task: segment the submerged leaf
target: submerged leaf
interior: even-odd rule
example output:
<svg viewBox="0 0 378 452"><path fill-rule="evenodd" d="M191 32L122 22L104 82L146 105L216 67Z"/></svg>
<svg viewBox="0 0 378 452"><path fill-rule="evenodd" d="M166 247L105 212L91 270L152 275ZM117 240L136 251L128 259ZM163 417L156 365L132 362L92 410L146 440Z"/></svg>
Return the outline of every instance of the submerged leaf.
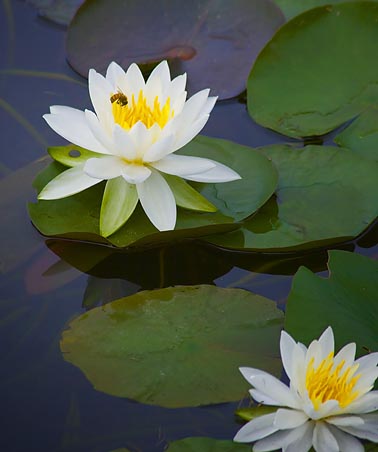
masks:
<svg viewBox="0 0 378 452"><path fill-rule="evenodd" d="M183 439L169 443L167 450L167 452L251 452L251 446L247 444L239 444L234 442L230 440L219 440L211 438L201 437L190 437Z"/></svg>
<svg viewBox="0 0 378 452"><path fill-rule="evenodd" d="M235 415L246 421L251 421L251 420L264 415L269 414L276 412L279 407L275 406L263 405L258 405L252 407L246 408L242 408L238 409L235 411Z"/></svg>
<svg viewBox="0 0 378 452"><path fill-rule="evenodd" d="M132 398L143 403L161 405L167 407L193 406L237 400L243 397L248 386L240 378L238 366L248 364L278 375L281 369L278 349L279 337L283 316L272 301L239 289L223 289L212 286L178 286L178 287L142 292L113 302L85 313L72 321L62 337L61 348L65 359L81 369L96 389L115 396Z"/></svg>
<svg viewBox="0 0 378 452"><path fill-rule="evenodd" d="M357 2L316 8L294 18L280 29L259 55L251 72L247 84L249 113L256 122L283 134L294 137L321 135L333 129L359 114L368 106L378 103L378 60L377 55L378 29L378 2Z"/></svg>
<svg viewBox="0 0 378 452"><path fill-rule="evenodd" d="M177 74L188 72L189 92L193 93L205 88L211 88L213 94L226 98L234 97L245 89L245 84L250 68L259 52L284 20L282 12L271 0L221 0L214 2L203 0L192 0L186 3L179 0L113 0L110 7L108 0L87 0L75 16L68 29L67 44L68 59L73 68L86 77L89 69L94 68L99 71L104 71L112 59L126 69L131 63L152 63L166 59L170 60L172 70Z"/></svg>

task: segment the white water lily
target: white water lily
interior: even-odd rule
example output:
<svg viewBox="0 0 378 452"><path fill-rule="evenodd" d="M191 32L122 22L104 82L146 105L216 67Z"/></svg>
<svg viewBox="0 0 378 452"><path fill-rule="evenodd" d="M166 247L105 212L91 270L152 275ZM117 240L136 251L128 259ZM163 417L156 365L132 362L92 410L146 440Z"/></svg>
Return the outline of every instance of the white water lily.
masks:
<svg viewBox="0 0 378 452"><path fill-rule="evenodd" d="M211 159L173 154L196 136L206 124L217 98L209 96L209 89L202 90L186 100L186 73L171 80L168 63L164 60L154 69L146 82L137 64L132 64L126 72L114 62L110 63L105 77L91 69L89 73L89 92L95 113L88 110L82 111L66 106L52 106L44 118L54 131L72 143L97 153L96 157L88 159L83 163L65 171L48 183L39 195L39 199L47 200L64 198L82 191L104 180L109 181L104 193L110 193L116 198L126 199L126 210L123 214L123 223L131 214L139 200L145 212L155 227L161 231L174 229L176 221L176 204L174 195L162 173L177 176L191 181L208 182L225 182L241 179L237 172ZM102 208L101 215L105 212L110 215L109 208ZM121 184L124 196L118 196ZM105 235L114 232L112 226ZM112 199L110 203L113 207L117 201ZM107 207L110 202L107 195Z"/></svg>
<svg viewBox="0 0 378 452"><path fill-rule="evenodd" d="M289 387L268 373L252 368L240 368L241 373L254 388L249 393L258 403L280 407L274 413L255 418L239 430L234 439L238 442L254 442L253 451L258 452L269 451L281 449L285 452L306 452L313 446L317 452L364 452L364 447L356 437L378 443L378 413L372 413L378 409L378 391L371 391L378 376L378 353L372 353L355 360L356 344L350 342L334 357L334 338L332 330L329 326L318 340L314 340L307 349L303 344L295 342L287 332L282 332L280 346L283 364L290 383Z"/></svg>

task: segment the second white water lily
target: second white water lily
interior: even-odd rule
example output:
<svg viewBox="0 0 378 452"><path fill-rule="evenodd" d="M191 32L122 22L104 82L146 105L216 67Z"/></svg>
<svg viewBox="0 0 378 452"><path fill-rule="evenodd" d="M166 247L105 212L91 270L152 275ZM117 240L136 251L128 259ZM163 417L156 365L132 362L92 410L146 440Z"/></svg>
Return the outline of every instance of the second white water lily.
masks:
<svg viewBox="0 0 378 452"><path fill-rule="evenodd" d="M173 154L192 140L203 128L216 101L216 97L209 97L209 90L202 90L186 101L186 74L171 79L168 64L164 61L155 68L146 83L137 65L132 64L125 73L121 67L114 62L109 65L105 78L91 68L89 75L89 92L95 113L89 110L81 111L67 106L52 106L44 118L53 130L72 143L97 153L94 157L65 171L49 182L39 195L39 199L47 200L64 198L82 191L102 181L107 180L101 211L100 228L104 236L110 235L130 217L139 200L150 221L161 231L174 229L176 221L176 204L175 197L166 179L161 173L199 182L225 182L241 179L237 173L224 165L209 159Z"/></svg>
<svg viewBox="0 0 378 452"><path fill-rule="evenodd" d="M378 408L378 391L371 391L378 376L378 353L372 353L355 360L356 346L353 342L347 345L334 357L334 338L332 328L327 328L318 341L314 340L307 349L302 343L296 343L287 333L282 332L280 345L283 364L290 381L289 387L274 377L263 371L251 368L240 368L241 372L254 388L249 392L258 403L281 407L271 414L265 415L252 420L241 429L233 439L238 442L256 442L253 448L255 452L271 451L281 449L285 452L306 452L313 446L317 452L364 452L364 447L355 437L378 442L378 413L374 413Z"/></svg>

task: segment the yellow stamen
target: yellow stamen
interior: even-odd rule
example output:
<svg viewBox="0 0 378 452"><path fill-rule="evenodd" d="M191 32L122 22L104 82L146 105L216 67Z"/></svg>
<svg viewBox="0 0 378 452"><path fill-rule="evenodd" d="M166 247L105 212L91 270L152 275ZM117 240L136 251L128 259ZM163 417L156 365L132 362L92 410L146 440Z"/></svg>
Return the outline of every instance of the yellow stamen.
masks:
<svg viewBox="0 0 378 452"><path fill-rule="evenodd" d="M143 122L148 129L156 123L162 128L166 125L169 120L174 116L174 113L170 106L170 98L167 99L163 107L160 106L158 96L155 97L153 106L152 108L147 104L148 103L141 89L138 96L138 100L136 102L133 94L131 101L127 103L116 102L112 102L112 111L115 122L125 129L128 130L139 121Z"/></svg>
<svg viewBox="0 0 378 452"><path fill-rule="evenodd" d="M333 353L332 351L319 365L315 370L314 365L314 358L311 359L308 365L306 373L306 387L310 398L315 409L318 410L322 404L329 400L338 400L340 407L345 408L359 396L359 392L354 390L355 386L361 375L353 376L359 367L358 363L343 370L345 363L344 359L335 367Z"/></svg>

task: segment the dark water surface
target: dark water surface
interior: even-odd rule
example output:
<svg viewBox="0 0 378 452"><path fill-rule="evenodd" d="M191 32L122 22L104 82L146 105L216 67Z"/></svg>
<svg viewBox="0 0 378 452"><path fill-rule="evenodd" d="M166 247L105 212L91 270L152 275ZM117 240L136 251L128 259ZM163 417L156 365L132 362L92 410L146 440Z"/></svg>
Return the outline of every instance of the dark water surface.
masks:
<svg viewBox="0 0 378 452"><path fill-rule="evenodd" d="M1 216L0 337L0 400L1 418L0 451L13 452L29 451L48 452L107 452L122 447L137 451L163 451L167 442L189 436L206 436L231 439L239 427L233 416L237 403L232 403L200 408L167 409L146 405L96 392L79 369L64 361L59 348L61 332L72 318L92 307L143 289L150 289L177 284L213 283L223 287L240 287L273 299L283 308L293 276L299 265L305 264L315 271L326 271L326 252L322 250L302 255L267 256L255 254L225 252L191 243L129 254L116 253L83 274L56 256L62 249L90 255L94 246L83 244L63 244L56 240L45 240L31 225L26 212L26 203L36 199L31 183L36 173L47 164L46 146L66 143L43 122L42 115L54 104L68 105L82 109L90 107L86 81L74 73L65 61L64 43L65 29L37 17L36 11L21 1L3 0L0 6L0 122L1 126L0 191ZM217 105L204 131L205 135L221 137L252 146L283 142L287 139L254 124L247 114L245 105L234 100ZM378 229L372 227L370 232L358 241L348 244L345 248L376 258L378 254Z"/></svg>

